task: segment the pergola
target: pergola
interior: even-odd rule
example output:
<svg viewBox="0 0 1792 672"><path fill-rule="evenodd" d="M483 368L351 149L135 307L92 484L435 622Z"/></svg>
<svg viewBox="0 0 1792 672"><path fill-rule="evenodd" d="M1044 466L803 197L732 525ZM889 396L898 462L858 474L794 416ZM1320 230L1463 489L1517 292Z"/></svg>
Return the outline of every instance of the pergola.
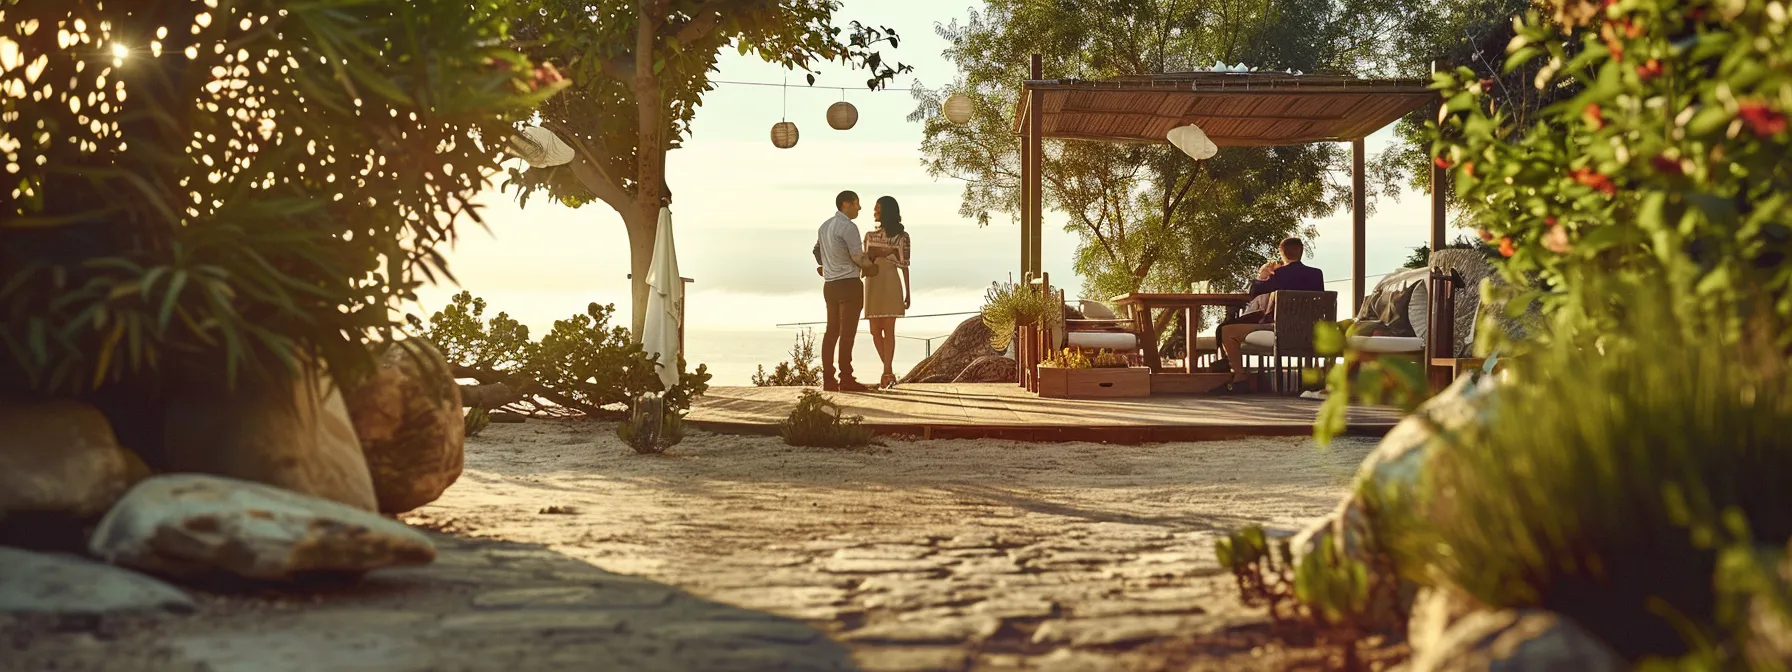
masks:
<svg viewBox="0 0 1792 672"><path fill-rule="evenodd" d="M1042 269L1039 244L1042 224L1042 142L1043 138L1130 143L1166 143L1169 130L1191 124L1198 125L1218 147L1281 146L1321 142L1351 142L1353 149L1352 309L1359 309L1365 295L1366 180L1364 138L1414 110L1439 104L1439 95L1420 79L1362 79L1338 76L1248 72L1203 72L1132 76L1099 81L1043 79L1041 57L1034 54L1016 118L1016 131L1022 138L1022 206L1021 269L1023 278L1038 278ZM1444 169L1432 168L1431 250L1442 249L1444 242Z"/></svg>

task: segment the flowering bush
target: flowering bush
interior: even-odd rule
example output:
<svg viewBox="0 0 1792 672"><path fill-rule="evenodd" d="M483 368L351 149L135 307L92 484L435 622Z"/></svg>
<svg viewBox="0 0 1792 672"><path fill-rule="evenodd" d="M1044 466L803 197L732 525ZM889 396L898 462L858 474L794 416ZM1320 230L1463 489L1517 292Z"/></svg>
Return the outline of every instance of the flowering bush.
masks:
<svg viewBox="0 0 1792 672"><path fill-rule="evenodd" d="M1540 90L1570 92L1520 125L1505 88L1464 68L1435 78L1447 102L1433 126L1435 161L1451 170L1466 218L1507 258L1501 269L1520 287L1536 287L1546 313L1559 317L1557 335L1593 334L1611 338L1615 300L1585 291L1588 276L1661 280L1674 306L1724 308L1709 337L1733 344L1752 328L1785 339L1792 310L1792 268L1783 263L1792 240L1792 164L1788 163L1787 109L1792 109L1792 50L1786 6L1775 0L1608 0L1558 3L1553 21L1534 11L1515 22L1516 36L1508 46L1507 70L1541 65L1532 84Z"/></svg>

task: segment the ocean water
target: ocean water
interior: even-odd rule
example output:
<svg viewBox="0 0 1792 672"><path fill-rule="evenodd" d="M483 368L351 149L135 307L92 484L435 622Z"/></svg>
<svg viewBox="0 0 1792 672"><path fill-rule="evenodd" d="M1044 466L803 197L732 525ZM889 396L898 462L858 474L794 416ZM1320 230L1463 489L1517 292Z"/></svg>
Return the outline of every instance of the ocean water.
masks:
<svg viewBox="0 0 1792 672"><path fill-rule="evenodd" d="M799 330L795 328L739 330L692 328L686 335L686 361L692 365L706 364L713 377L711 386L750 386L753 374L762 365L769 372L778 362L787 361ZM946 322L942 324L927 324L904 331L904 324L898 323L898 337L894 368L898 376L904 375L927 354L927 343L901 336L907 335L921 338L934 337L933 346L939 346L956 322ZM854 358L855 377L862 382L875 384L882 372L882 365L868 332L862 328L855 341ZM821 330L817 327L814 331L819 356Z"/></svg>

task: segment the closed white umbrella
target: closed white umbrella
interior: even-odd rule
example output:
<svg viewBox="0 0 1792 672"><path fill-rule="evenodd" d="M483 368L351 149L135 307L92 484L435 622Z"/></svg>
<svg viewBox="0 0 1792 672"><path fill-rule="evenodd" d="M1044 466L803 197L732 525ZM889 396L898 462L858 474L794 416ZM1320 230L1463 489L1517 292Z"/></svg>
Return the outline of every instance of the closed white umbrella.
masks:
<svg viewBox="0 0 1792 672"><path fill-rule="evenodd" d="M680 330L680 309L684 300L684 288L676 256L670 210L663 206L660 211L652 262L648 276L647 312L642 341L646 353L659 355L659 375L667 390L679 384Z"/></svg>

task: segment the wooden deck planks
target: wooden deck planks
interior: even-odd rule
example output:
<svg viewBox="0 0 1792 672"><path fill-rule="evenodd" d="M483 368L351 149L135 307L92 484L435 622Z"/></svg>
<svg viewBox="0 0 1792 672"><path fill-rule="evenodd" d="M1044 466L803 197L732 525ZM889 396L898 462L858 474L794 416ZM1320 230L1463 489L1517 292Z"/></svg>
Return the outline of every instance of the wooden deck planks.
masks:
<svg viewBox="0 0 1792 672"><path fill-rule="evenodd" d="M932 438L1006 438L1043 441L1069 440L1120 443L1225 439L1247 436L1293 436L1309 434L1320 403L1296 398L1268 396L1158 396L1136 399L1088 400L1043 399L1010 384L914 384L890 391L866 393L828 393L850 415L862 415L866 425L883 434L909 434ZM696 428L733 433L776 433L778 423L792 410L799 388L717 387L697 401L686 421ZM1394 409L1368 408L1351 410L1350 428L1353 433L1383 434L1400 418Z"/></svg>

